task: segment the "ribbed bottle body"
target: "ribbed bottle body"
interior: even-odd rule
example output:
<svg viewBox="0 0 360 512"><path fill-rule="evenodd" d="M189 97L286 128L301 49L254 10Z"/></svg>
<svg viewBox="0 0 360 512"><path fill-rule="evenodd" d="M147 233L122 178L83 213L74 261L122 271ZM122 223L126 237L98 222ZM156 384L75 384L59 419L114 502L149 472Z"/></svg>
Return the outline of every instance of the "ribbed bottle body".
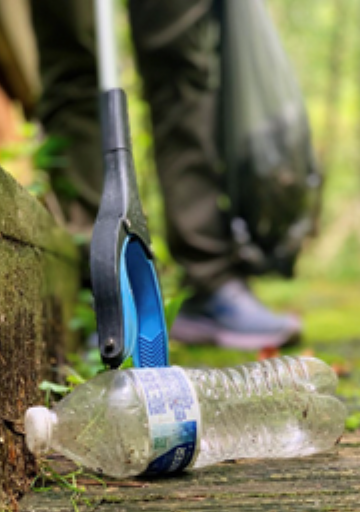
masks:
<svg viewBox="0 0 360 512"><path fill-rule="evenodd" d="M312 358L297 358L283 357L226 369L187 370L187 374L196 389L201 411L201 444L195 467L200 467L224 460L238 458L284 458L308 455L330 449L343 432L346 410L342 403L334 397L337 381L336 375L329 367L320 361Z"/></svg>

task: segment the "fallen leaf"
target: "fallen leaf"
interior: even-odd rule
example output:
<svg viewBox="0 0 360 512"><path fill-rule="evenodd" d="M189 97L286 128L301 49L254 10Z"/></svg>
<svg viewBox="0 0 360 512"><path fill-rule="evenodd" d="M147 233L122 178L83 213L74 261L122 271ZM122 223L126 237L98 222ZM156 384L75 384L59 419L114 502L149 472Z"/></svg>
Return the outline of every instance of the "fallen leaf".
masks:
<svg viewBox="0 0 360 512"><path fill-rule="evenodd" d="M260 361L271 358L275 357L279 357L280 353L279 349L272 347L266 347L258 352L257 356L257 360Z"/></svg>

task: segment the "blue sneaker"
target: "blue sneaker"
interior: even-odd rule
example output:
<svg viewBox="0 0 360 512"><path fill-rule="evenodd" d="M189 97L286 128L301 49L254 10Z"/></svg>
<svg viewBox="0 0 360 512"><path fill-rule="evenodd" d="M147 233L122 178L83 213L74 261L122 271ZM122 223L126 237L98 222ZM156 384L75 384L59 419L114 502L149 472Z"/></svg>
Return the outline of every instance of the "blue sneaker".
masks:
<svg viewBox="0 0 360 512"><path fill-rule="evenodd" d="M257 300L241 280L233 280L228 282L207 298L193 297L185 302L174 324L170 334L171 338L185 343L200 344L210 343L223 347L245 350L260 350L266 348L276 348L299 341L301 332L301 323L295 316L278 314L271 312Z"/></svg>

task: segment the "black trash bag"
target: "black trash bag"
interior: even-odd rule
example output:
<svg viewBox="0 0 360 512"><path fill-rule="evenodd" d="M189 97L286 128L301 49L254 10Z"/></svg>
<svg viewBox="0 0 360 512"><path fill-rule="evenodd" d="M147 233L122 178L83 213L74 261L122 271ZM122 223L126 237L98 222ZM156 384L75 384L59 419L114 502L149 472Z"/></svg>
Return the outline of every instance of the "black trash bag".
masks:
<svg viewBox="0 0 360 512"><path fill-rule="evenodd" d="M223 72L222 76L223 145L233 217L232 227L244 270L250 273L261 273L275 270L286 276L292 276L296 258L306 237L314 233L319 209L321 178L313 153L308 119L300 90L263 0L222 0L222 52Z"/></svg>

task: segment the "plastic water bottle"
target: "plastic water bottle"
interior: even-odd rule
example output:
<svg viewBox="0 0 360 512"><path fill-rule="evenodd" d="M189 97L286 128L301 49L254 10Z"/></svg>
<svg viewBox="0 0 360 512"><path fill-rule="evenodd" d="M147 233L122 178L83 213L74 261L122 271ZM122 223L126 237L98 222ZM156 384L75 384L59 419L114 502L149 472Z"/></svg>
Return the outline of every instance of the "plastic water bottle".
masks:
<svg viewBox="0 0 360 512"><path fill-rule="evenodd" d="M154 474L178 471L187 467L198 468L224 460L248 457L255 458L283 458L308 455L330 449L342 434L346 413L345 407L334 395L337 383L337 376L326 364L317 359L283 357L226 369L184 369L176 367L154 369L118 370L107 371L78 387L51 411L43 407L33 407L27 411L25 421L26 438L29 449L36 454L54 450L96 471L120 478L143 473Z"/></svg>

